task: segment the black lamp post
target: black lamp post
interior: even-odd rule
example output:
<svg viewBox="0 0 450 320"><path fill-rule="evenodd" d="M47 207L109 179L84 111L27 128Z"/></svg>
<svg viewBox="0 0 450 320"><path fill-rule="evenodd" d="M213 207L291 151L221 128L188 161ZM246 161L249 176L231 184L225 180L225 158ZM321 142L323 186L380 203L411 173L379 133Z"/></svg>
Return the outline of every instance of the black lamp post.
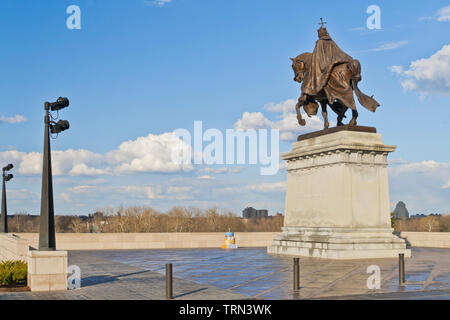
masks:
<svg viewBox="0 0 450 320"><path fill-rule="evenodd" d="M45 101L45 123L44 144L43 165L42 184L41 201L40 222L39 245L39 250L43 251L56 250L54 214L53 189L52 180L51 152L50 141L50 134L58 134L63 131L69 129L69 122L65 120L59 120L56 124L57 117L53 117L50 111L58 111L69 106L69 99L60 97L56 102L50 103Z"/></svg>
<svg viewBox="0 0 450 320"><path fill-rule="evenodd" d="M13 164L8 164L7 166L3 167L2 172L2 202L1 207L0 228L0 233L8 233L7 214L6 189L6 182L11 180L14 176L11 174L7 174L5 173L13 168Z"/></svg>

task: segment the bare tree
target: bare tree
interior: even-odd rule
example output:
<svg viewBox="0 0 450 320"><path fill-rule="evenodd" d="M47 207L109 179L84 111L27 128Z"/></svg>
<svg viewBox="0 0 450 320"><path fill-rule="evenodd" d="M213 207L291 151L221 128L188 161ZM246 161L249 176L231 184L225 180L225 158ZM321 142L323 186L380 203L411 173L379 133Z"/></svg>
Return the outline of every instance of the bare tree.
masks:
<svg viewBox="0 0 450 320"><path fill-rule="evenodd" d="M128 207L126 208L121 206L116 210L109 208L101 209L85 218L81 218L77 216L57 216L56 221L57 232L103 232L122 233L145 232L224 232L230 229L237 232L254 231L280 231L283 224L283 216L278 216L274 217L253 219L243 219L231 211L220 212L218 208L211 208L203 210L195 207L184 207L178 206L171 209L166 213L161 213L149 207ZM38 228L38 217L33 217L22 215L24 220L22 222L21 217L15 217L12 226L21 232L25 231L25 226L27 226L26 230L34 230L35 233ZM433 229L438 228L433 224Z"/></svg>
<svg viewBox="0 0 450 320"><path fill-rule="evenodd" d="M439 222L437 218L433 216L429 216L429 217L424 218L424 220L426 231L431 232L439 228ZM437 231L439 231L438 229Z"/></svg>
<svg viewBox="0 0 450 320"><path fill-rule="evenodd" d="M77 233L82 233L87 232L87 228L86 223L82 222L84 221L78 217L71 221L71 225L70 227L72 232Z"/></svg>

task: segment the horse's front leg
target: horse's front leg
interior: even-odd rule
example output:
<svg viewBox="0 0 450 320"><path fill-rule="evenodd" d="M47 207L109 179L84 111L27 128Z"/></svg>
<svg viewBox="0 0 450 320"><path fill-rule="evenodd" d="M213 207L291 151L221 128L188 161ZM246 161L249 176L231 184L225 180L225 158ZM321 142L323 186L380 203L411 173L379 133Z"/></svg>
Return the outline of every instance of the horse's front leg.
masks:
<svg viewBox="0 0 450 320"><path fill-rule="evenodd" d="M322 114L324 121L324 129L327 129L329 127L329 123L327 115L327 103L323 101L320 101L321 106L322 110Z"/></svg>
<svg viewBox="0 0 450 320"><path fill-rule="evenodd" d="M304 101L301 96L298 100L298 103L296 105L296 109L298 122L301 126L305 126L306 125L306 121L302 118L301 114L300 109L303 105L305 101Z"/></svg>
<svg viewBox="0 0 450 320"><path fill-rule="evenodd" d="M341 121L343 121L344 115L343 113L340 113L337 118L337 126L342 126L345 124Z"/></svg>
<svg viewBox="0 0 450 320"><path fill-rule="evenodd" d="M350 122L349 123L350 126L354 126L358 124L357 123L356 119L358 118L358 114L357 110L353 110L352 108L352 118Z"/></svg>

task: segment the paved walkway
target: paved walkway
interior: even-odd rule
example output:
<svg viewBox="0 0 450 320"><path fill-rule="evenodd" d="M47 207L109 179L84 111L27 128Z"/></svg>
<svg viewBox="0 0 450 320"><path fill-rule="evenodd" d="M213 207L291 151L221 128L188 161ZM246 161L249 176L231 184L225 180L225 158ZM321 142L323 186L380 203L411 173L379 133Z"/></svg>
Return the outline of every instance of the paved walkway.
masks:
<svg viewBox="0 0 450 320"><path fill-rule="evenodd" d="M80 289L58 292L47 293L45 292L31 292L9 293L0 292L0 300L26 300L30 299L45 300L161 300L165 299L166 290L165 283L165 276L157 272L149 271L133 266L101 258L92 254L92 252L69 252L69 265L78 265L81 270L82 276ZM191 281L173 278L173 294L175 299L185 299L202 300L211 299L224 300L247 299L250 297L227 290L221 289L208 285L195 283Z"/></svg>
<svg viewBox="0 0 450 320"><path fill-rule="evenodd" d="M308 299L362 295L366 298L375 294L384 294L383 298L389 298L391 293L394 300L402 296L409 297L407 293L414 291L427 294L433 290L441 290L440 294L450 299L450 249L412 248L412 259L405 259L406 279L406 286L398 286L398 259L346 260L325 260L309 258L300 258L300 267L301 289L299 294L293 292L292 275L293 271L291 258L268 255L265 248L240 249L226 251L219 249L175 250L97 251L96 255L112 260L129 264L145 269L163 273L165 263L173 263L174 276L243 294L254 299ZM373 290L367 288L367 281L371 274L367 273L367 268L372 265L379 266L381 275L381 289Z"/></svg>
<svg viewBox="0 0 450 320"><path fill-rule="evenodd" d="M74 252L69 252L69 265L79 265L82 275L82 288L65 292L53 293L0 293L0 299L123 299L128 300L157 299L165 299L165 263L172 263L174 276L174 298L179 299L227 299L373 299L450 299L450 249L414 248L411 259L406 259L406 286L398 286L398 259L354 260L324 260L308 258L301 258L300 272L301 288L299 294L292 291L292 259L268 255L265 248L239 249L235 250L209 249L183 250L138 250ZM367 280L371 274L367 273L367 268L372 265L379 266L381 273L381 289L373 290L367 288Z"/></svg>

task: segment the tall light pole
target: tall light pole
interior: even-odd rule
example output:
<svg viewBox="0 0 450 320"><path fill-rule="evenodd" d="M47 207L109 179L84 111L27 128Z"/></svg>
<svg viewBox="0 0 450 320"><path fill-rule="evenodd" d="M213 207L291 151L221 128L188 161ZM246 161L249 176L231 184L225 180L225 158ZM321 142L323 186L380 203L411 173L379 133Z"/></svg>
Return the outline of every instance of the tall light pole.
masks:
<svg viewBox="0 0 450 320"><path fill-rule="evenodd" d="M53 190L52 177L51 155L50 138L50 134L57 134L70 128L69 122L65 120L59 120L56 124L57 117L53 117L50 111L58 111L69 106L69 99L60 97L56 102L50 103L45 101L45 117L44 121L45 123L44 144L43 163L42 184L41 201L40 222L39 245L39 250L43 251L56 250L54 214Z"/></svg>
<svg viewBox="0 0 450 320"><path fill-rule="evenodd" d="M7 210L6 191L6 182L11 180L14 176L11 174L6 174L6 171L7 172L13 168L13 164L8 164L7 166L3 167L2 172L2 202L1 206L0 227L0 233L8 233L7 214Z"/></svg>

